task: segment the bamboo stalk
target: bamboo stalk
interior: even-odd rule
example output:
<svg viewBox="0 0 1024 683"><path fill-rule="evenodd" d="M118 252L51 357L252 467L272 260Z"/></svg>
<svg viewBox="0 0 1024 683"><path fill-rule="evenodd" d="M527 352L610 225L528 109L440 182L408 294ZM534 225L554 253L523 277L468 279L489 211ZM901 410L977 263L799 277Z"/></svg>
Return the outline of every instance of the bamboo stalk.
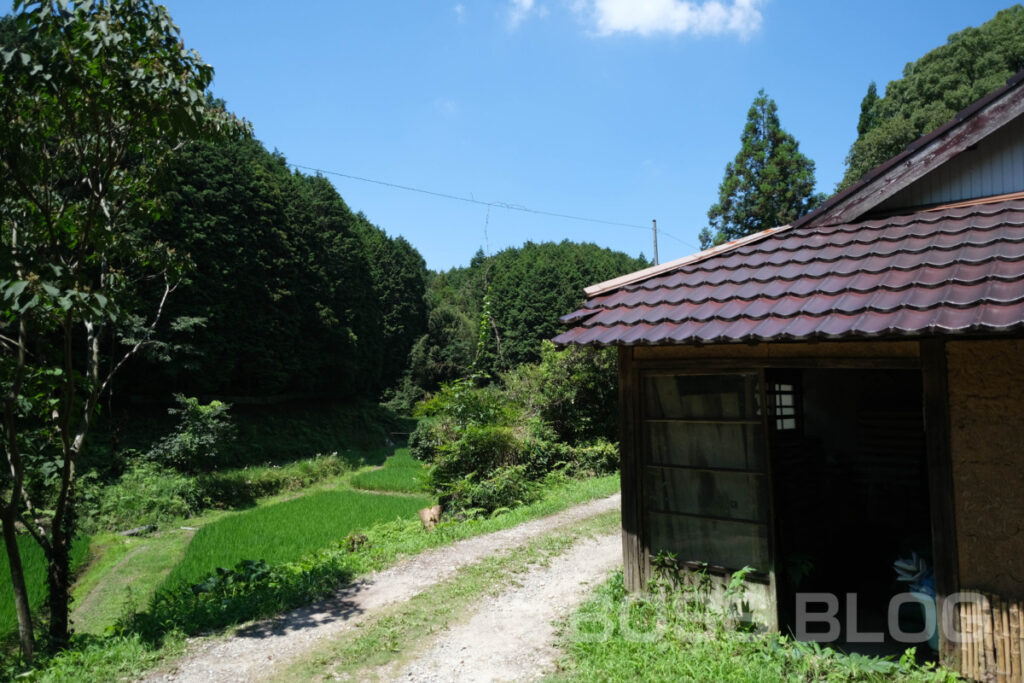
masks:
<svg viewBox="0 0 1024 683"><path fill-rule="evenodd" d="M971 601L967 603L968 613L970 614L971 634L971 666L967 673L968 677L977 681L981 676L981 606L974 600Z"/></svg>
<svg viewBox="0 0 1024 683"><path fill-rule="evenodd" d="M967 677L974 677L974 652L975 648L974 637L974 626L973 603L968 601L960 603L959 607L961 616L961 673Z"/></svg>
<svg viewBox="0 0 1024 683"><path fill-rule="evenodd" d="M995 624L997 655L997 683L1007 683L1007 674L1009 669L1006 627L1007 622L1006 615L1005 602L1001 596L994 596L995 603L993 613Z"/></svg>
<svg viewBox="0 0 1024 683"><path fill-rule="evenodd" d="M1001 598L1001 610L1000 614L1002 621L1002 632L1003 636L1002 641L1004 666L1003 670L1006 681L1014 681L1012 674L1013 668L1011 656L1011 635L1009 617L1010 602L1006 598Z"/></svg>
<svg viewBox="0 0 1024 683"><path fill-rule="evenodd" d="M993 635L994 657L995 666L993 672L996 683L1006 683L1005 678L1003 675L1004 662L1002 650L1002 631L1001 606L1000 599L998 595L993 594L990 599L992 603Z"/></svg>
<svg viewBox="0 0 1024 683"><path fill-rule="evenodd" d="M995 671L992 609L990 598L987 594L982 593L982 622L983 636L981 669L979 679L983 677L987 678L990 673Z"/></svg>
<svg viewBox="0 0 1024 683"><path fill-rule="evenodd" d="M1012 601L1009 606L1008 615L1009 619L1010 641L1010 656L1009 660L1011 679L1018 683L1024 679L1024 673L1021 666L1021 641L1020 618L1020 606L1018 601Z"/></svg>
<svg viewBox="0 0 1024 683"><path fill-rule="evenodd" d="M981 604L977 601L973 599L969 605L971 615L972 633L973 637L972 648L972 668L970 674L972 679L979 679L982 668L983 628L981 618ZM973 593L972 596L977 597L977 593Z"/></svg>

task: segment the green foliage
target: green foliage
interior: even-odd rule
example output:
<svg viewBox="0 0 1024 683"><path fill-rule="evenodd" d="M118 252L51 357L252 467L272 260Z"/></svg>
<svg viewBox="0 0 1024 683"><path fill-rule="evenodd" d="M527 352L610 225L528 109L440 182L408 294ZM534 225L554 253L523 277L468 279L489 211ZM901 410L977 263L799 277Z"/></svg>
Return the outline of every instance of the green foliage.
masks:
<svg viewBox="0 0 1024 683"><path fill-rule="evenodd" d="M415 459L410 453L409 449L402 448L398 450L384 462L383 467L358 473L350 479L351 485L356 488L377 491L385 491L409 493L423 492L427 489L428 479L428 473L422 461Z"/></svg>
<svg viewBox="0 0 1024 683"><path fill-rule="evenodd" d="M584 443L599 439L611 439L615 437L618 417L617 406L617 359L616 350L573 346L559 351L548 340L542 343L539 364L523 364L502 377L509 400L523 407L527 414L539 417L554 429L558 440L571 444Z"/></svg>
<svg viewBox="0 0 1024 683"><path fill-rule="evenodd" d="M530 503L537 499L540 493L540 484L528 478L526 465L499 466L485 476L478 477L474 472L452 482L445 496L449 505L458 510L468 511L477 509L494 513L501 509L517 508Z"/></svg>
<svg viewBox="0 0 1024 683"><path fill-rule="evenodd" d="M310 552L327 547L356 530L398 517L415 518L417 510L430 504L427 497L384 496L347 490L332 490L313 493L293 500L237 513L201 528L190 543L185 556L167 578L166 585L171 590L198 582L219 567L233 567L242 560L263 560L273 565L293 561Z"/></svg>
<svg viewBox="0 0 1024 683"><path fill-rule="evenodd" d="M952 119L957 112L999 87L1024 66L1024 7L1016 5L996 13L994 18L977 28L970 27L951 35L945 43L904 67L902 78L889 82L882 97L878 99L874 84L870 85L861 107L857 137L846 159L847 170L837 190L849 186L874 167L899 153L910 143Z"/></svg>
<svg viewBox="0 0 1024 683"><path fill-rule="evenodd" d="M344 398L375 397L399 378L412 345L426 331L425 268L422 258L403 238L391 238L360 214L353 213L326 179L291 172L281 154L270 153L254 139L192 144L179 152L167 167L159 183L168 209L151 236L189 254L195 266L189 275L190 285L169 302L170 313L195 324L166 330L168 345L150 359L165 362L143 366L132 391L160 394L172 389L197 394L271 396L287 392Z"/></svg>
<svg viewBox="0 0 1024 683"><path fill-rule="evenodd" d="M193 472L216 469L221 462L224 449L235 437L235 428L229 416L230 404L215 400L205 405L195 398L177 394L175 399L179 407L169 409L168 413L179 418L175 431L156 442L147 454L147 458L165 466L172 467L183 472Z"/></svg>
<svg viewBox="0 0 1024 683"><path fill-rule="evenodd" d="M409 439L412 456L432 464L430 483L443 504L451 508L492 510L522 504L534 495L535 483L556 469L575 476L590 476L616 470L618 463L618 448L605 437L615 429L615 356L607 351L570 349L558 352L550 343L543 344L540 362L534 365L525 364L502 377L503 387L496 384L478 387L466 379L446 385L416 408L423 418Z"/></svg>
<svg viewBox="0 0 1024 683"><path fill-rule="evenodd" d="M46 579L47 563L42 549L29 536L19 536L17 541L23 564L31 609L35 612L44 604L46 596ZM6 641L17 629L17 617L15 613L11 581L5 548L0 555L0 641ZM76 571L88 561L90 552L90 537L78 535L72 544L70 562L72 572Z"/></svg>
<svg viewBox="0 0 1024 683"><path fill-rule="evenodd" d="M415 415L423 417L433 417L444 416L460 428L472 425L507 424L515 418L515 408L510 404L500 388L492 385L477 388L470 380L458 380L444 386L435 394L417 406Z"/></svg>
<svg viewBox="0 0 1024 683"><path fill-rule="evenodd" d="M775 102L761 89L751 106L741 138L741 148L733 161L727 164L723 180L719 187L719 199L708 211L709 224L699 234L701 247L705 249L790 222L814 208L823 198L815 193L814 163L800 152L797 140L781 127Z"/></svg>
<svg viewBox="0 0 1024 683"><path fill-rule="evenodd" d="M83 510L83 515L90 515L90 519L83 521L87 528L105 528L113 530L120 530L153 524L159 524L193 515L203 508L203 498L200 488L192 477L164 467L157 463L141 460L135 462L121 477L117 482L100 488L98 494L98 510Z"/></svg>

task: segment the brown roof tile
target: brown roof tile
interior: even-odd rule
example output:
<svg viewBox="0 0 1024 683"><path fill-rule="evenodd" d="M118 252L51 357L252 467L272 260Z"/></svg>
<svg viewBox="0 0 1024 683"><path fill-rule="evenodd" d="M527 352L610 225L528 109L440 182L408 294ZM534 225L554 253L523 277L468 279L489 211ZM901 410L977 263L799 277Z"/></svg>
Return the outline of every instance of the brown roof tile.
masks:
<svg viewBox="0 0 1024 683"><path fill-rule="evenodd" d="M556 344L621 345L742 342L994 333L1024 328L1024 199L1016 198L841 225L778 230L705 257L681 261L680 266L590 297L581 309L561 319L572 328L555 338Z"/></svg>

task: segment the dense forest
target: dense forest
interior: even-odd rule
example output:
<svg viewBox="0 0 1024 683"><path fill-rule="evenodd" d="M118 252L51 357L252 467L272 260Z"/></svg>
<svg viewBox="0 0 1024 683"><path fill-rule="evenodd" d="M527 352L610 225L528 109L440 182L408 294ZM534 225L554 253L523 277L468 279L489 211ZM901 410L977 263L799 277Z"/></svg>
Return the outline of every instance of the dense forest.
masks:
<svg viewBox="0 0 1024 683"><path fill-rule="evenodd" d="M529 243L487 256L480 250L469 265L443 272L429 272L419 252L403 238L390 236L361 213L353 212L326 178L291 171L282 155L269 152L255 139L244 138L189 144L171 159L158 181L164 207L159 220L147 228L145 239L166 244L189 258L184 283L169 298L157 343L122 376L119 393L168 399L174 393L212 397L319 397L346 400L401 396L418 398L445 383L471 374L495 376L522 363L540 360L541 341L555 336L560 328L557 317L580 303L584 286L647 266L647 261L587 243Z"/></svg>

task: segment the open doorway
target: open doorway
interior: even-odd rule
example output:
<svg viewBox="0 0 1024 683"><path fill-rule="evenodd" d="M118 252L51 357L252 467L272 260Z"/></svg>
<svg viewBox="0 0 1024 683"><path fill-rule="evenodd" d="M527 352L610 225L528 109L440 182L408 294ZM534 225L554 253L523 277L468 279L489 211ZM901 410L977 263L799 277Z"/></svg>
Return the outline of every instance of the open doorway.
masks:
<svg viewBox="0 0 1024 683"><path fill-rule="evenodd" d="M770 409L768 426L774 490L775 552L781 630L797 633L796 594L833 594L838 604L839 639L831 643L844 650L875 654L899 654L909 646L894 639L887 624L891 597L908 591L908 583L898 581L893 562L916 555L931 565L931 536L920 372L910 370L770 369L766 374L766 393ZM900 611L903 631L921 632L921 609L910 604ZM865 633L883 633L882 642L863 642ZM855 594L856 614L848 614L849 594ZM917 647L921 656L930 655L927 643ZM823 604L814 611L827 610Z"/></svg>

